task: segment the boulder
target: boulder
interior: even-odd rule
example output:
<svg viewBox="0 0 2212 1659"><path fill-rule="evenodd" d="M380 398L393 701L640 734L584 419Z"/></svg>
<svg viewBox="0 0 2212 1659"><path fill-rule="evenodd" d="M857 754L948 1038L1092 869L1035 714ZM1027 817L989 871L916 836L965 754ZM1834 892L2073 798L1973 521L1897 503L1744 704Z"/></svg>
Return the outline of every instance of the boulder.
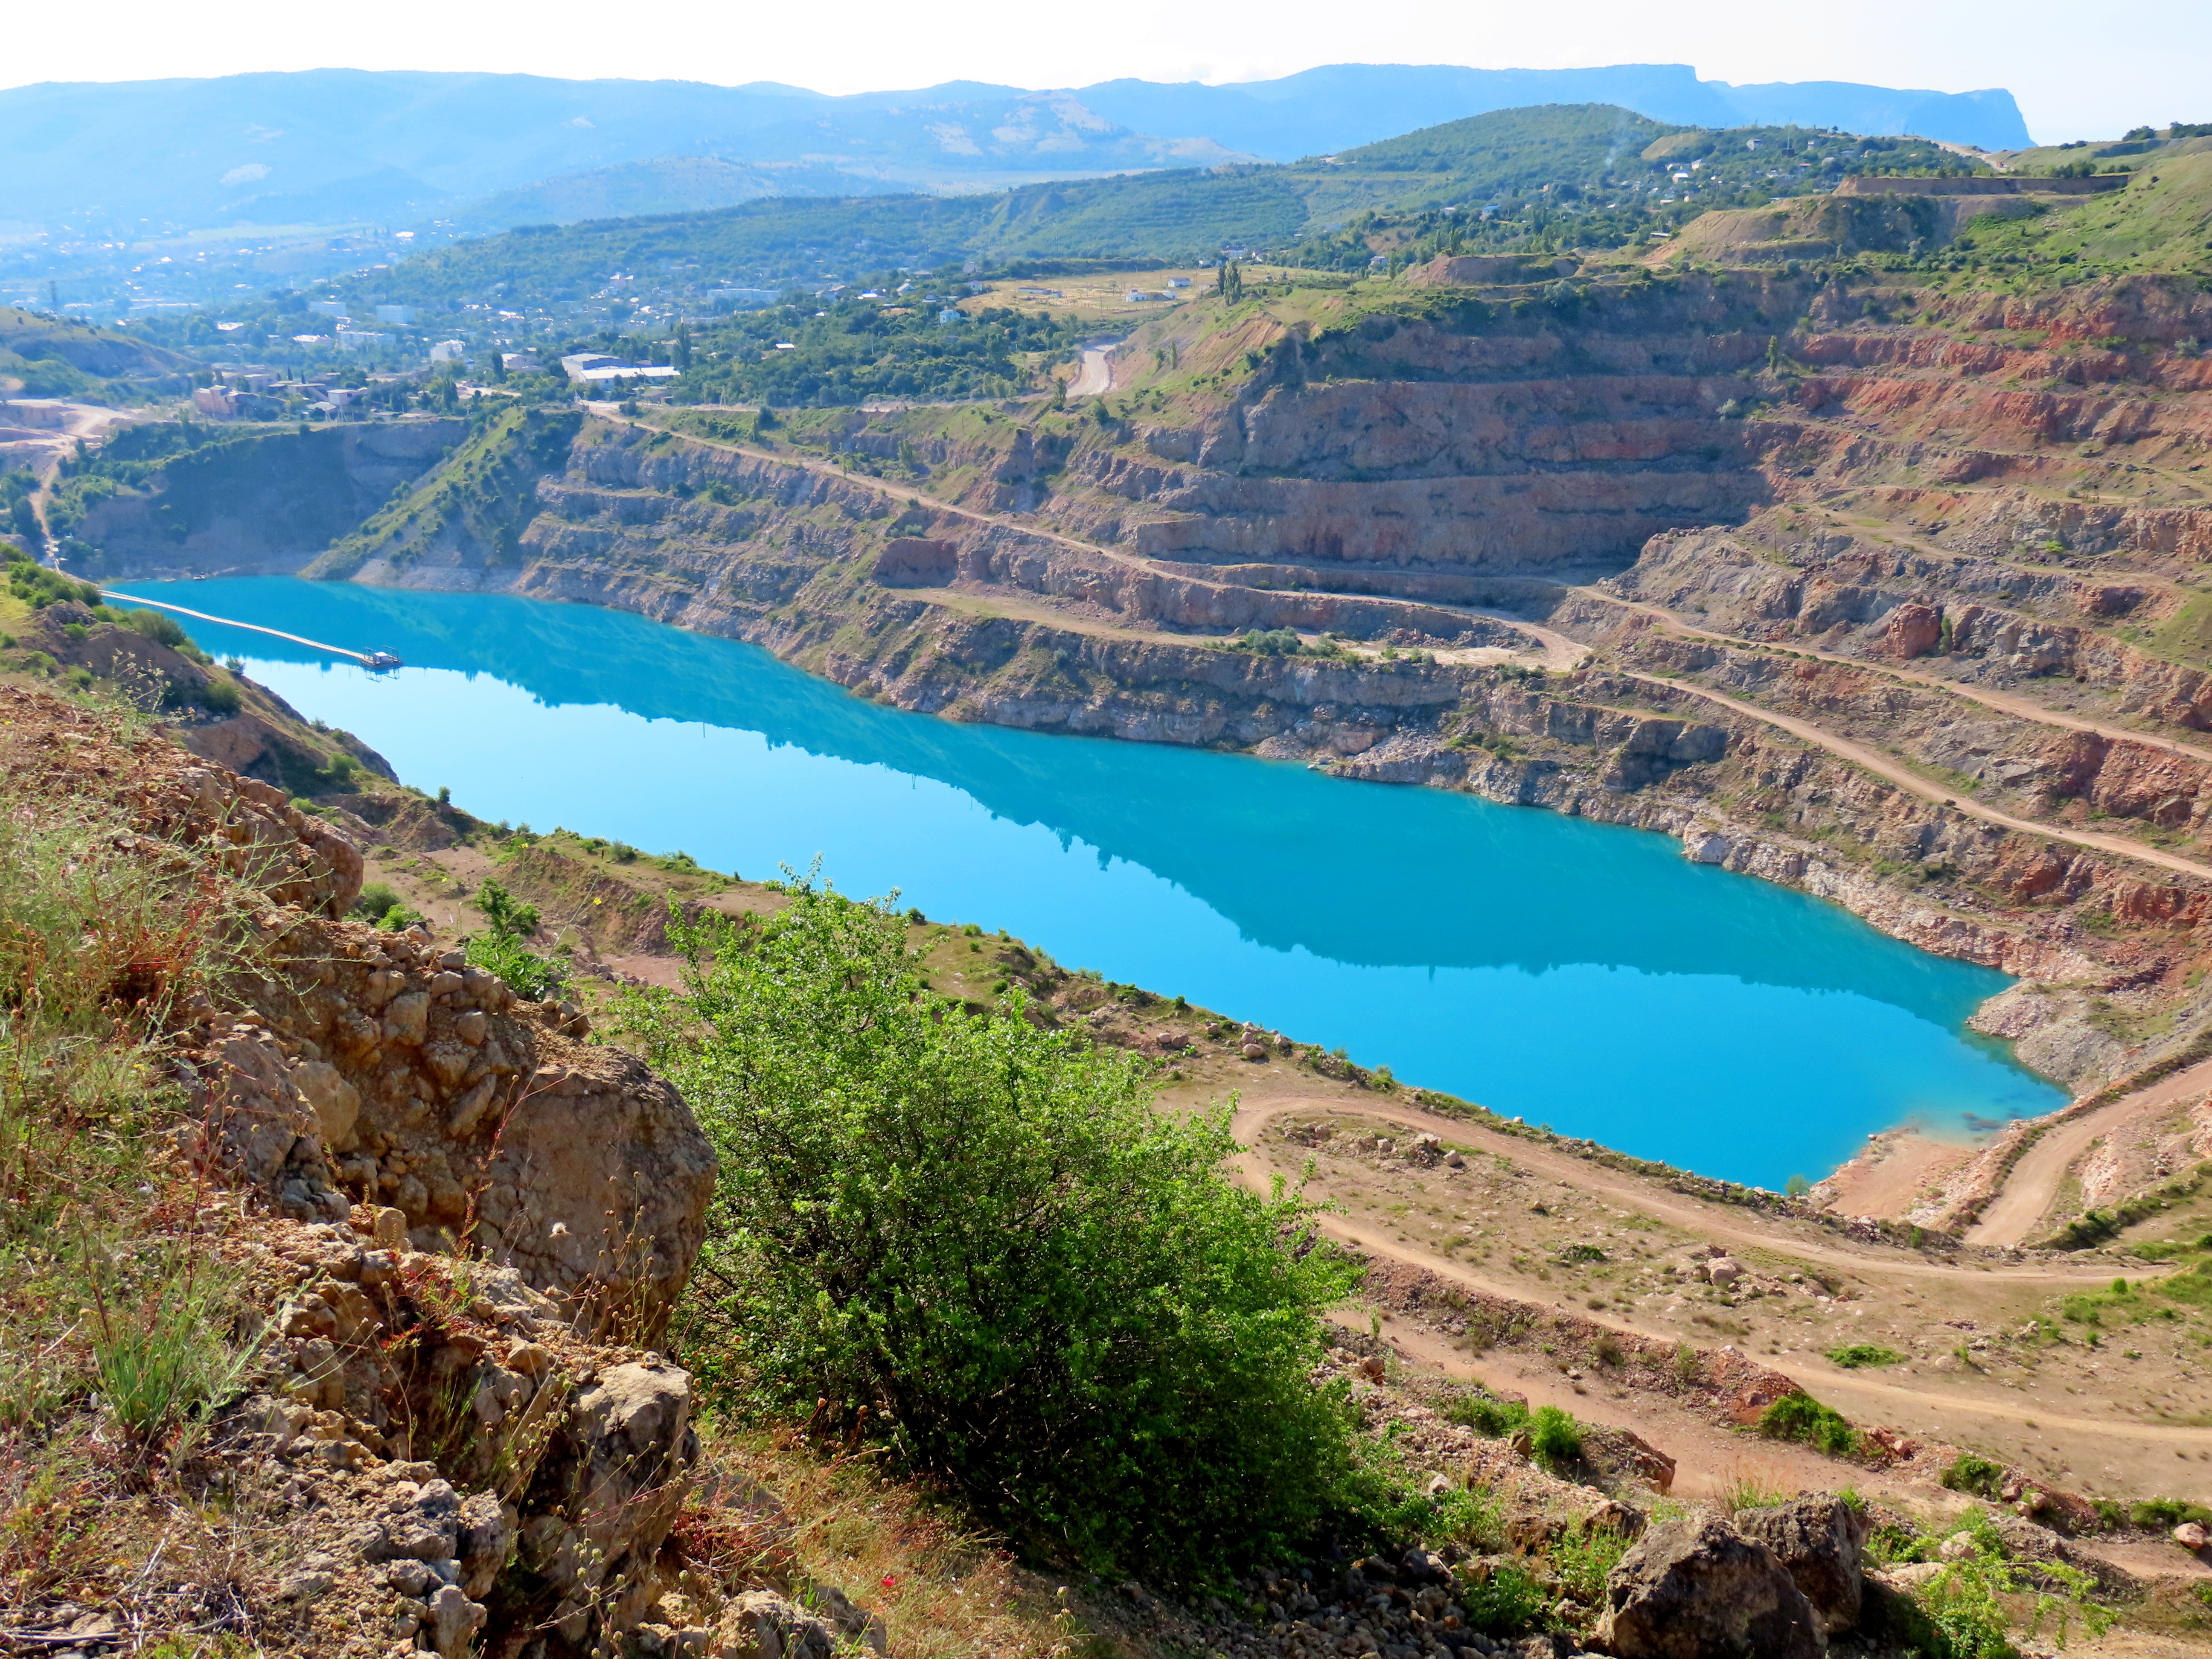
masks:
<svg viewBox="0 0 2212 1659"><path fill-rule="evenodd" d="M830 1659L839 1645L840 1632L829 1620L809 1614L784 1598L767 1590L744 1593L726 1607L715 1627L711 1652L718 1659Z"/></svg>
<svg viewBox="0 0 2212 1659"><path fill-rule="evenodd" d="M1807 1494L1777 1506L1739 1512L1734 1524L1746 1538L1765 1545L1778 1559L1822 1620L1827 1634L1836 1635L1856 1628L1859 1620L1863 1590L1862 1558L1870 1526L1863 1512L1831 1494Z"/></svg>
<svg viewBox="0 0 2212 1659"><path fill-rule="evenodd" d="M520 1504L526 1518L516 1531L517 1556L544 1601L553 1604L544 1620L551 1632L546 1652L567 1659L595 1650L595 1638L635 1626L651 1604L653 1564L690 1490L690 1473L698 1455L690 1375L672 1366L648 1361L612 1365L577 1393L562 1415Z"/></svg>
<svg viewBox="0 0 2212 1659"><path fill-rule="evenodd" d="M1730 1659L1755 1654L1759 1659L1819 1659L1827 1652L1823 1621L1785 1567L1765 1545L1745 1538L1723 1521L1711 1516L1685 1518L1656 1527L1626 1554L1609 1576L1596 1632L1599 1644L1619 1659Z"/></svg>

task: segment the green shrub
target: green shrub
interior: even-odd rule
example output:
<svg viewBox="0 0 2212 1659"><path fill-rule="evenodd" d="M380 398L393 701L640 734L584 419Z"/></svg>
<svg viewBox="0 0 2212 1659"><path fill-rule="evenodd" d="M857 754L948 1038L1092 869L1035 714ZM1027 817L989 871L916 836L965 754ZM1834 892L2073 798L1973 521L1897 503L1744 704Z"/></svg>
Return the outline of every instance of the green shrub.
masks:
<svg viewBox="0 0 2212 1659"><path fill-rule="evenodd" d="M1783 1396L1768 1407L1759 1420L1759 1431L1770 1437L1801 1441L1832 1455L1848 1456L1858 1449L1857 1431L1839 1413L1802 1392Z"/></svg>
<svg viewBox="0 0 2212 1659"><path fill-rule="evenodd" d="M501 883L488 879L481 885L473 902L491 922L489 931L465 939L463 949L469 964L500 976L519 996L539 1001L555 994L565 982L567 975L561 964L528 951L521 941L538 928L542 916L538 908L515 897Z"/></svg>
<svg viewBox="0 0 2212 1659"><path fill-rule="evenodd" d="M1994 1500L2000 1498L2003 1471L2000 1465L1971 1452L1962 1452L1940 1476L1941 1484L1949 1489Z"/></svg>
<svg viewBox="0 0 2212 1659"><path fill-rule="evenodd" d="M93 584L75 580L55 570L35 564L27 559L8 560L6 567L9 591L14 597L40 611L63 600L72 600L97 610L105 605L99 591Z"/></svg>
<svg viewBox="0 0 2212 1659"><path fill-rule="evenodd" d="M2212 1509L2200 1503L2166 1498L2142 1500L2132 1504L2128 1510L2129 1522L2136 1527L2167 1530L2187 1522L2193 1522L2201 1526L2212 1525Z"/></svg>
<svg viewBox="0 0 2212 1659"><path fill-rule="evenodd" d="M1547 1607L1547 1599L1543 1585L1527 1568L1510 1561L1494 1564L1486 1577L1463 1580L1457 1598L1470 1626L1478 1632L1494 1637L1516 1637L1533 1627Z"/></svg>
<svg viewBox="0 0 2212 1659"><path fill-rule="evenodd" d="M1581 1458L1583 1449L1582 1426L1571 1414L1558 1407L1546 1406L1536 1408L1530 1422L1531 1453L1540 1462L1554 1467L1572 1463Z"/></svg>
<svg viewBox="0 0 2212 1659"><path fill-rule="evenodd" d="M242 707L242 693L234 680L210 677L207 684L198 695L197 701L212 713L228 716L237 714Z"/></svg>
<svg viewBox="0 0 2212 1659"><path fill-rule="evenodd" d="M543 1000L562 988L566 977L556 963L527 951L514 939L495 933L477 936L465 942L464 951L468 964L501 977L516 994L529 1000Z"/></svg>
<svg viewBox="0 0 2212 1659"><path fill-rule="evenodd" d="M1847 1345L1828 1351L1826 1357L1834 1364L1846 1369L1893 1364L1900 1362L1904 1356L1897 1351L1878 1344L1858 1343Z"/></svg>
<svg viewBox="0 0 2212 1659"><path fill-rule="evenodd" d="M1474 1391L1459 1395L1447 1404L1443 1413L1448 1421L1474 1429L1487 1437L1508 1438L1529 1423L1529 1408L1522 1401L1499 1399Z"/></svg>
<svg viewBox="0 0 2212 1659"><path fill-rule="evenodd" d="M372 922L380 921L392 908L401 903L400 896L391 886L383 883L369 883L363 886L352 908L353 915Z"/></svg>
<svg viewBox="0 0 2212 1659"><path fill-rule="evenodd" d="M1311 1209L1297 1194L1251 1194L1230 1179L1228 1114L1169 1116L1153 1111L1143 1060L1032 1026L1019 1000L980 1013L931 994L897 915L796 878L787 908L748 927L712 913L690 921L672 908L670 931L685 959L684 993L633 992L624 1000L629 1032L684 1093L716 1146L720 1175L699 1283L716 1287L699 1314L708 1380L733 1398L830 1418L886 1443L899 1460L960 1490L994 1525L1090 1562L1147 1559L1170 1572L1207 1577L1224 1561L1294 1547L1352 1477L1344 1396L1309 1380L1325 1348L1322 1316L1354 1282L1348 1263L1314 1234Z"/></svg>
<svg viewBox="0 0 2212 1659"><path fill-rule="evenodd" d="M1433 1471L1410 1466L1391 1437L1354 1441L1351 1467L1333 1504L1334 1530L1340 1541L1396 1551L1411 1540L1434 1547L1454 1543L1476 1553L1498 1553L1507 1547L1502 1510L1493 1493L1483 1488L1455 1485L1435 1493L1429 1490Z"/></svg>
<svg viewBox="0 0 2212 1659"><path fill-rule="evenodd" d="M114 617L116 622L146 638L172 649L179 649L190 643L189 636L174 619L153 610L142 608L122 611Z"/></svg>

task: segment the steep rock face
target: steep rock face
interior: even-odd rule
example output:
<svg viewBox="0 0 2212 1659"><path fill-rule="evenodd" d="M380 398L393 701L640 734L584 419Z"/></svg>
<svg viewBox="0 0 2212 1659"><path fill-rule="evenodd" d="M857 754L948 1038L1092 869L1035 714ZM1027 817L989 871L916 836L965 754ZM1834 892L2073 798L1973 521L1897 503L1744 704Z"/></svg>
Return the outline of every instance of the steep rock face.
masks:
<svg viewBox="0 0 2212 1659"><path fill-rule="evenodd" d="M1769 497L1771 484L1758 466L1765 437L1730 419L1775 335L1790 327L1803 285L1776 277L1593 291L1564 283L1514 297L1463 295L1411 317L1370 314L1347 326L1288 331L1275 341L1273 369L1233 405L1198 425L1148 432L1148 451L1191 465L1156 465L1090 447L1075 457L1069 481L1139 505L1117 516L1076 500L1055 506L1066 522L1150 556L1209 563L1253 561L1500 574L1602 570L1628 562L1645 538L1668 527L1736 520Z"/></svg>
<svg viewBox="0 0 2212 1659"><path fill-rule="evenodd" d="M162 840L216 846L222 866L264 896L271 907L250 919L264 971L241 981L238 1013L183 1008L179 1076L203 1111L206 1155L299 1219L345 1220L355 1201L390 1209L415 1248L451 1250L459 1240L557 1299L580 1328L656 1334L698 1251L714 1172L712 1152L681 1097L630 1054L585 1042L581 1018L557 1006L520 1002L500 980L413 939L338 920L360 891L363 860L345 836L267 786L204 763L154 736L140 739L125 766L79 744L52 700L11 691L6 699L20 728L13 763L32 790L106 796L124 809L155 851Z"/></svg>
<svg viewBox="0 0 2212 1659"><path fill-rule="evenodd" d="M466 422L453 419L344 424L303 433L278 432L216 441L165 461L142 484L96 501L70 532L66 549L72 572L90 580L289 573L299 570L401 489L434 467L465 434Z"/></svg>
<svg viewBox="0 0 2212 1659"><path fill-rule="evenodd" d="M1818 1659L1827 1651L1824 1624L1784 1567L1764 1545L1745 1539L1723 1522L1710 1516L1673 1521L1656 1527L1626 1555L1609 1577L1597 1637L1599 1645L1619 1659L1711 1659L1719 1655L1756 1654L1761 1659Z"/></svg>
<svg viewBox="0 0 2212 1659"><path fill-rule="evenodd" d="M301 923L277 935L289 975L253 997L258 1014L213 1026L195 1068L228 1162L275 1192L289 1212L342 1218L353 1201L386 1206L404 1218L406 1239L421 1249L451 1250L461 1241L555 1297L580 1329L657 1334L699 1249L714 1164L703 1138L675 1091L622 1051L579 1043L580 1022L550 1006L519 1004L500 980L398 937L352 926Z"/></svg>
<svg viewBox="0 0 2212 1659"><path fill-rule="evenodd" d="M636 1343L654 1340L695 1255L714 1162L702 1134L676 1093L629 1056L585 1043L573 1012L516 1003L501 981L431 955L420 941L331 920L358 892L362 865L350 844L268 787L204 763L153 731L131 731L55 697L0 688L0 725L11 781L28 797L118 813L118 850L179 875L179 905L223 904L241 941L224 982L172 1006L155 981L136 1006L163 1038L147 1055L171 1066L185 1103L156 1177L181 1182L182 1247L233 1272L258 1334L246 1396L222 1401L198 1449L259 1524L283 1515L297 1542L274 1610L289 1650L370 1659L398 1650L501 1659L580 1659L622 1646L665 1589L654 1571L698 1458L690 1376ZM210 884L179 847L204 847L238 887Z"/></svg>

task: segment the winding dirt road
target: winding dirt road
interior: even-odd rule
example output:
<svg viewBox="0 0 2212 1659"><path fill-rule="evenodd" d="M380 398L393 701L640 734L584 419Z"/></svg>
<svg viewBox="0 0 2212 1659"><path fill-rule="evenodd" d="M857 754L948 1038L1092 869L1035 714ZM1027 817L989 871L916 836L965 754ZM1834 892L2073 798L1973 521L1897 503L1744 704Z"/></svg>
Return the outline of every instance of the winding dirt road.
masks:
<svg viewBox="0 0 2212 1659"><path fill-rule="evenodd" d="M2115 1275L2111 1263L2062 1269L2043 1264L1995 1264L1964 1268L1924 1259L1884 1255L1844 1243L1778 1238L1775 1233L1736 1220L1725 1208L1675 1194L1540 1142L1504 1134L1476 1124L1412 1107L1362 1101L1352 1104L1310 1095L1276 1095L1240 1099L1231 1125L1239 1145L1256 1147L1267 1124L1290 1112L1341 1109L1508 1157L1518 1165L1668 1221L1704 1237L1867 1273L1939 1280L1960 1278L2059 1285L2110 1283ZM1503 1295L1525 1299L1527 1292L1449 1263L1453 1275ZM1382 1255L1400 1255L1399 1247L1377 1245ZM1249 1172L1258 1166L1240 1163Z"/></svg>
<svg viewBox="0 0 2212 1659"><path fill-rule="evenodd" d="M2152 865L2212 882L2212 866L2119 836L2024 819L1987 806L1917 775L1902 763L1855 740L1843 738L1812 724L1690 682L1620 668L1613 671L1626 678L1707 701L1771 726L1827 750L1928 800L2014 832L2069 843Z"/></svg>
<svg viewBox="0 0 2212 1659"><path fill-rule="evenodd" d="M2013 1247L2026 1240L2049 1209L2072 1164L2100 1138L2136 1113L2168 1105L2212 1090L2212 1060L2208 1060L2046 1131L2014 1165L1998 1194L1966 1237L1970 1243Z"/></svg>
<svg viewBox="0 0 2212 1659"><path fill-rule="evenodd" d="M1288 1112L1334 1109L1436 1133L1457 1144L1504 1153L1522 1167L1665 1219L1709 1239L1725 1239L1798 1259L1832 1263L1861 1273L1925 1280L1995 1280L2057 1285L2112 1281L2112 1267L2060 1269L2040 1265L1966 1267L1775 1237L1732 1219L1716 1207L1674 1197L1567 1153L1413 1108L1304 1096L1273 1096L1239 1101L1231 1130L1243 1148L1236 1164L1245 1181L1263 1189L1273 1176L1295 1173L1278 1168L1266 1154L1261 1135L1269 1123ZM2012 1427L2059 1428L2079 1435L2199 1455L2212 1449L2212 1430L2081 1416L2032 1397L2019 1403L1961 1395L1917 1382L1910 1385L1881 1382L1807 1352L1787 1355L1787 1372L1850 1417L1872 1422L1939 1415ZM1528 1288L1391 1238L1377 1225L1333 1212L1321 1218L1324 1231L1360 1250L1487 1293L1528 1304ZM1578 1316L1630 1334L1667 1342L1680 1340L1680 1332L1644 1326L1616 1315L1582 1315ZM1432 1340L1432 1361L1457 1354ZM1456 1368L1468 1369L1465 1356L1456 1356Z"/></svg>

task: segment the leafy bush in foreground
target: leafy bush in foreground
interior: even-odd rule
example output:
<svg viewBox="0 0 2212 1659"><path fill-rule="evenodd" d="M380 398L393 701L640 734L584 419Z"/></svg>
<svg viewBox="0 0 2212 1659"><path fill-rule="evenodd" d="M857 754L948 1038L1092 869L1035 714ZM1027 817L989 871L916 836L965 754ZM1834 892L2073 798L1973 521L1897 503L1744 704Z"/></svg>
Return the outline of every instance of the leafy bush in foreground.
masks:
<svg viewBox="0 0 2212 1659"><path fill-rule="evenodd" d="M1346 1263L1313 1237L1310 1206L1295 1194L1248 1193L1226 1176L1227 1113L1174 1117L1153 1112L1141 1060L1034 1027L1018 1000L981 1015L928 991L890 902L860 902L799 880L787 908L760 923L672 912L670 931L686 958L684 993L634 992L626 1006L632 1031L690 1101L716 1146L721 1172L700 1277L713 1351L692 1357L723 1388L768 1409L823 1410L963 1492L986 1516L1030 1542L1097 1563L1139 1559L1196 1575L1303 1538L1347 1479L1349 1421L1342 1397L1308 1379L1325 1348L1319 1315L1353 1282Z"/></svg>

